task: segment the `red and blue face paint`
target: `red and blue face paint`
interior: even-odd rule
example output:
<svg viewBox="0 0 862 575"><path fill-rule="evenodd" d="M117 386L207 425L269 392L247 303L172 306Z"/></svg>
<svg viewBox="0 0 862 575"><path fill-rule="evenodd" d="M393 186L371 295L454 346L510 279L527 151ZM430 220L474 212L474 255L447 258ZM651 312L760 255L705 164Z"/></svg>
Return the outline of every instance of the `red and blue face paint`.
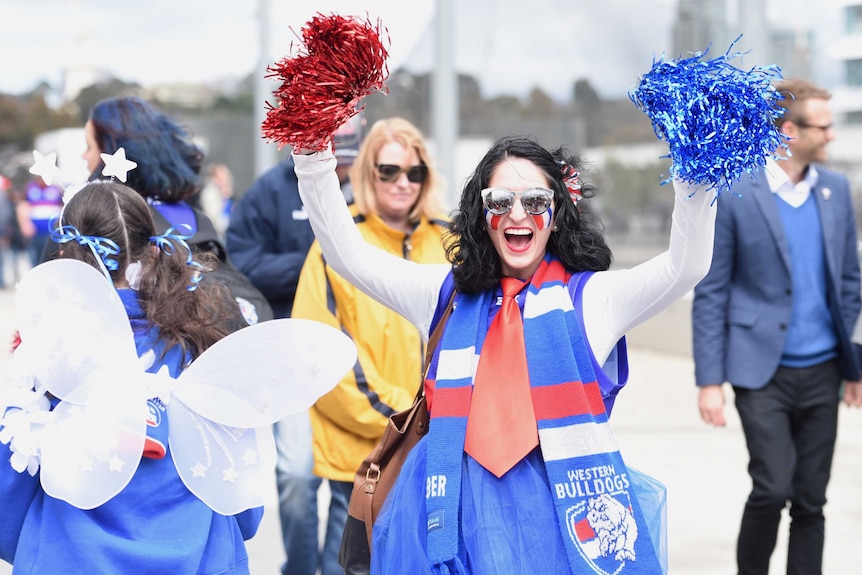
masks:
<svg viewBox="0 0 862 575"><path fill-rule="evenodd" d="M492 214L487 208L484 210L486 222L489 228L494 231L497 231L502 217L501 215Z"/></svg>
<svg viewBox="0 0 862 575"><path fill-rule="evenodd" d="M531 215L539 231L549 227L553 218L553 208L548 208L548 210L541 214L535 215Z"/></svg>

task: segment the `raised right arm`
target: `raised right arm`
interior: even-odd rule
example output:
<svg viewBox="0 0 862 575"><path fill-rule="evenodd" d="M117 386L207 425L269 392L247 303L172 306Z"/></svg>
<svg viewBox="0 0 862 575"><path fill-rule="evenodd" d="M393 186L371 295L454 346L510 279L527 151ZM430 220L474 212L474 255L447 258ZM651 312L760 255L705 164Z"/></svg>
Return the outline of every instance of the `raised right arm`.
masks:
<svg viewBox="0 0 862 575"><path fill-rule="evenodd" d="M314 232L328 264L341 276L371 297L405 317L418 328L423 338L427 339L430 325L436 306L440 287L450 268L449 264L420 264L397 257L365 242L355 225L343 198L335 171L336 161L330 150L307 155L294 154L300 193Z"/></svg>

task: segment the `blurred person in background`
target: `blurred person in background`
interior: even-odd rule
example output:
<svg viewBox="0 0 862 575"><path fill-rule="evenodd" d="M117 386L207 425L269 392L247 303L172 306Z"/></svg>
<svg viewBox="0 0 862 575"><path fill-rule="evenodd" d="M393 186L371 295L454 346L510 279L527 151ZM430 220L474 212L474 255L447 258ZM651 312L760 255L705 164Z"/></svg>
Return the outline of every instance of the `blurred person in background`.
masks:
<svg viewBox="0 0 862 575"><path fill-rule="evenodd" d="M358 349L358 360L352 372L347 374L335 389L321 398L310 410L313 435L314 474L329 480L331 499L322 559L322 575L341 575L345 573L337 562L356 470L384 433L390 416L409 407L414 400L420 379L424 355L424 345L419 332L407 319L365 294L327 266L319 243L311 247L298 282L293 316L322 322L339 329L352 338ZM351 213L358 228L367 242L394 256L421 263L446 263L445 249L442 237L447 228L441 204L442 178L432 163L422 135L415 126L400 117L377 121L369 130L350 173L354 199Z"/></svg>
<svg viewBox="0 0 862 575"><path fill-rule="evenodd" d="M6 288L5 273L5 269L6 261L9 260L9 252L13 230L13 222L16 216L11 195L11 181L0 173L0 289Z"/></svg>
<svg viewBox="0 0 862 575"><path fill-rule="evenodd" d="M197 205L212 221L220 238L224 238L229 222L234 203L234 179L231 170L224 164L211 164L207 169L207 175L202 189L197 198Z"/></svg>
<svg viewBox="0 0 862 575"><path fill-rule="evenodd" d="M188 202L202 187L201 170L205 155L193 141L191 131L176 119L158 110L148 102L138 97L115 97L102 100L93 107L85 127L86 149L81 156L86 160L91 180L102 179L105 163L100 154L112 155L122 148L127 159L136 163L138 167L128 172L126 184L142 196L150 206L159 234L172 227L183 235L190 228L188 241L195 253L210 252L220 261L218 267L204 276L204 281L213 281L227 286L234 299L234 314L229 326L231 331L272 318L272 311L266 299L232 264L212 221L202 212L192 207ZM59 246L50 242L43 259L53 257Z"/></svg>
<svg viewBox="0 0 862 575"><path fill-rule="evenodd" d="M63 188L57 185L47 184L41 176L36 176L26 184L24 196L16 206L17 217L22 236L26 241L31 265L35 266L41 261L42 255L50 238L50 228L52 220L59 215L63 205L62 199L63 193Z"/></svg>
<svg viewBox="0 0 862 575"><path fill-rule="evenodd" d="M862 387L856 349L849 339L860 312L860 274L855 217L847 177L820 166L827 158L826 147L834 138L829 92L801 79L785 79L774 86L786 97L778 103L787 110L775 123L790 140L782 161L769 160L756 179L742 178L718 205L714 253L709 273L695 289L692 314L693 342L699 412L708 425L725 426L723 382L733 385L735 401L747 443L752 488L744 509L736 548L739 575L766 575L776 542L782 511L789 503L790 527L786 573L793 575L820 575L826 526L823 513L837 432L838 407L842 395L848 405L862 406Z"/></svg>
<svg viewBox="0 0 862 575"><path fill-rule="evenodd" d="M300 199L293 160L289 156L256 179L248 190L236 203L226 233L226 245L231 259L269 301L276 318L291 317L300 272L314 238L305 209ZM286 560L282 568L283 575L315 575L321 562L317 497L321 479L312 473L313 462L311 428L308 412L303 412L276 422L274 429L278 454L276 473L281 530ZM350 198L350 185L348 174L358 152L362 133L360 116L355 116L335 134L338 178L345 198Z"/></svg>

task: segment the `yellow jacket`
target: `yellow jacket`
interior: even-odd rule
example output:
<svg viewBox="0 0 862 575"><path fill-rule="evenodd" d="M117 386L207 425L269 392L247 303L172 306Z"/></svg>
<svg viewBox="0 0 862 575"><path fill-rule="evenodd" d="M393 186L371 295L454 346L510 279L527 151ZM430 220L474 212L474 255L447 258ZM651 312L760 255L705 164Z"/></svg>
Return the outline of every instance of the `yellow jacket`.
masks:
<svg viewBox="0 0 862 575"><path fill-rule="evenodd" d="M352 372L348 373L333 390L319 399L310 411L313 434L314 472L319 477L352 483L356 470L384 432L389 416L410 406L420 385L425 348L416 328L402 316L370 298L345 280L325 264L319 244L315 242L311 247L299 278L292 317L320 321L341 330L353 339L358 351L358 360ZM394 254L422 263L446 263L442 237L444 221L422 220L410 235L390 228L377 215L359 216L353 207L354 219L363 236L368 242Z"/></svg>

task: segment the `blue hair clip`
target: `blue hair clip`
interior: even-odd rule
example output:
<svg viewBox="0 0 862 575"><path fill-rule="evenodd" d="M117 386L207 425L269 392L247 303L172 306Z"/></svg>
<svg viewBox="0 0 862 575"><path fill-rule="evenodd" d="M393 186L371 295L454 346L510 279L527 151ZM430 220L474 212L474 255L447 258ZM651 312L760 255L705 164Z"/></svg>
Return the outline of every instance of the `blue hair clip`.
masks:
<svg viewBox="0 0 862 575"><path fill-rule="evenodd" d="M192 251L186 240L190 239L193 235L191 226L187 224L182 224L177 227L185 229L188 233L184 234L177 232L177 228L172 226L163 234L150 237L149 240L153 243L164 253L169 256L173 256L176 252L176 244L181 245L187 252L186 264L195 270L191 279L191 283L187 288L188 291L194 291L198 286L203 276L203 268L201 264L193 259Z"/></svg>
<svg viewBox="0 0 862 575"><path fill-rule="evenodd" d="M73 241L90 249L95 257L103 273L110 283L114 283L109 272L118 270L118 263L114 257L120 254L120 247L113 241L103 237L82 235L76 227L69 225L52 225L50 235L52 240L59 244L63 244Z"/></svg>

